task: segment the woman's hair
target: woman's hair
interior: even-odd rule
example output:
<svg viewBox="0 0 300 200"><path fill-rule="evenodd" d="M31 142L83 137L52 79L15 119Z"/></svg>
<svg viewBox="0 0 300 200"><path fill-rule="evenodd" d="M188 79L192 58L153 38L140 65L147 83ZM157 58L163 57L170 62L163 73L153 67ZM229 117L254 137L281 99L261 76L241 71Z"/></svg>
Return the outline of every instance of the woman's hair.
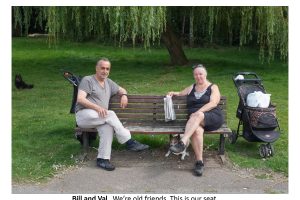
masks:
<svg viewBox="0 0 300 200"><path fill-rule="evenodd" d="M195 69L198 68L203 69L204 70L206 75L207 75L207 71L204 65L202 64L197 64L193 66L192 65L193 73Z"/></svg>

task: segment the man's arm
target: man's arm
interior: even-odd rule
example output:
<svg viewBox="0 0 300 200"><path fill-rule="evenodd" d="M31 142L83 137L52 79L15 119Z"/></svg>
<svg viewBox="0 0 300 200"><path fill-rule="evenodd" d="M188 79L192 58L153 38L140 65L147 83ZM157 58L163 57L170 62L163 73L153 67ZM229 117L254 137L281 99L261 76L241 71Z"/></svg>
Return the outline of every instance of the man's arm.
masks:
<svg viewBox="0 0 300 200"><path fill-rule="evenodd" d="M86 99L87 95L88 94L84 91L79 89L78 92L77 99L77 103L81 104L82 105L87 108L95 110L99 115L99 116L104 117L107 115L107 111L106 109L99 106L93 103Z"/></svg>
<svg viewBox="0 0 300 200"><path fill-rule="evenodd" d="M119 86L118 94L121 96L120 105L121 108L125 108L126 107L128 103L127 92L124 88L120 87Z"/></svg>

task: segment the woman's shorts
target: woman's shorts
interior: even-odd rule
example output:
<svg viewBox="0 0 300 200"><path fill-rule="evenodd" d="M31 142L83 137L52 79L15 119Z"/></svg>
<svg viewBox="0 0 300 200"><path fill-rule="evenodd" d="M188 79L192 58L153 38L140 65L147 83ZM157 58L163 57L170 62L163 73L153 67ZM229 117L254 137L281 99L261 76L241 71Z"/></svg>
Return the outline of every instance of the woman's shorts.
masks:
<svg viewBox="0 0 300 200"><path fill-rule="evenodd" d="M224 118L221 110L217 110L213 109L213 110L205 112L204 113L204 125L205 123L204 130L207 131L211 131L216 130L221 127L224 122Z"/></svg>

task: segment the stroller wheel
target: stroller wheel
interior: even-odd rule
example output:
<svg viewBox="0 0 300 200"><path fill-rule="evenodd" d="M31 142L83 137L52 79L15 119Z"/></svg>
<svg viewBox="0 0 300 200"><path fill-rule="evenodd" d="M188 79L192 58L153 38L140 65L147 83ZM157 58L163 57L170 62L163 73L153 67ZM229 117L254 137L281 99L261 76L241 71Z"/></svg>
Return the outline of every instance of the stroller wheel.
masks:
<svg viewBox="0 0 300 200"><path fill-rule="evenodd" d="M259 153L262 158L264 158L268 157L268 149L266 145L265 144L261 144L259 147Z"/></svg>
<svg viewBox="0 0 300 200"><path fill-rule="evenodd" d="M238 136L239 135L235 132L237 131L232 131L232 132L228 137L228 141L229 139L230 144L235 144L237 140Z"/></svg>
<svg viewBox="0 0 300 200"><path fill-rule="evenodd" d="M273 145L270 143L269 143L265 146L267 146L269 152L269 156L274 156L274 154L275 154Z"/></svg>

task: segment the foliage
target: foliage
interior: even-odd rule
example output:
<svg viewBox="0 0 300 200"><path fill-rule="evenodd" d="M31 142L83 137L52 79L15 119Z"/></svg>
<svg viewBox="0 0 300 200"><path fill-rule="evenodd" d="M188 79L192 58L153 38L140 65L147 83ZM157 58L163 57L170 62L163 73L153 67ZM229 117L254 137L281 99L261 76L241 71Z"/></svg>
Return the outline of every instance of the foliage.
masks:
<svg viewBox="0 0 300 200"><path fill-rule="evenodd" d="M263 62L265 59L269 62L275 58L277 51L281 59L286 60L288 55L288 7L138 7L133 7L13 7L13 23L15 28L20 27L22 33L27 34L30 26L34 25L36 27L38 25L51 35L51 40L59 38L66 39L71 39L75 41L82 41L95 38L101 41L106 41L109 37L121 45L125 42L131 40L134 46L137 40L143 43L146 48L160 41L161 34L165 29L167 21L173 24L173 28L179 32L181 31L181 36L190 31L190 36L196 35L196 42L200 44L208 40L211 43L224 44L224 42L230 45L237 44L241 46L250 44L258 46L260 50L259 57Z"/></svg>
<svg viewBox="0 0 300 200"><path fill-rule="evenodd" d="M208 24L206 30L208 30L208 35L211 41L217 40L219 38L225 38L228 42L231 45L236 38L233 36L238 35L239 46L250 44L256 42L260 50L259 56L262 61L266 58L268 62L274 59L276 52L280 52L280 58L283 60L287 59L288 51L288 28L287 7L208 7L207 12ZM199 8L199 12L203 12L203 8ZM204 26L199 28L200 30L206 27Z"/></svg>
<svg viewBox="0 0 300 200"><path fill-rule="evenodd" d="M64 39L70 38L76 41L82 41L86 39L93 38L104 40L110 37L114 38L118 38L119 44L131 39L134 45L137 37L140 36L147 47L151 45L151 42L159 41L160 35L165 29L165 7L14 7L15 26L25 26L25 33L28 33L28 28L30 25L30 17L33 10L37 11L39 16L36 20L41 25L42 19L47 21L45 28L52 38L56 39L60 37Z"/></svg>

